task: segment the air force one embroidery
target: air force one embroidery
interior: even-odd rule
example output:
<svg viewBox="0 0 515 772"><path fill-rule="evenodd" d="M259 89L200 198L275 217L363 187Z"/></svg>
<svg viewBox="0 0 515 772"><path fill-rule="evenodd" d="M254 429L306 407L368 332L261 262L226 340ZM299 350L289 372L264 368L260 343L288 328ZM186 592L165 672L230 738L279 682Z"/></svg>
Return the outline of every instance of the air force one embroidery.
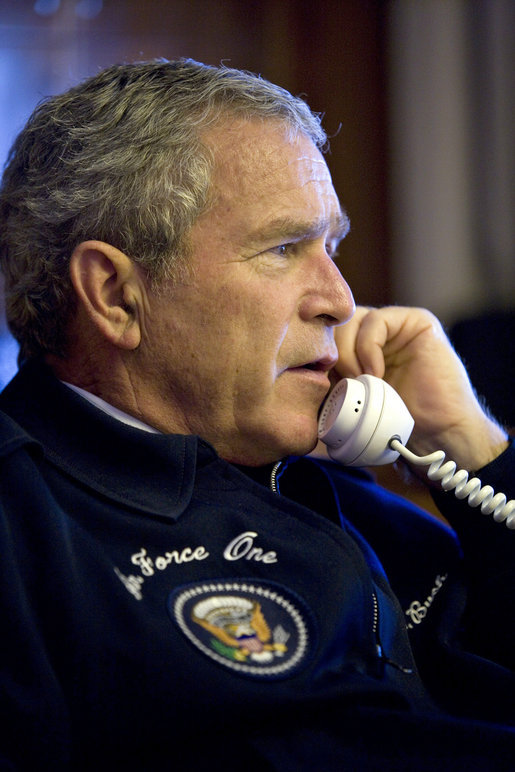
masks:
<svg viewBox="0 0 515 772"><path fill-rule="evenodd" d="M237 582L227 582L223 580L184 586L174 591L170 596L168 604L169 613L186 637L203 653L217 662L241 674L267 678L277 678L289 676L305 663L315 644L314 622L311 614L302 600L292 592L271 582L257 584L252 580L241 580Z"/></svg>

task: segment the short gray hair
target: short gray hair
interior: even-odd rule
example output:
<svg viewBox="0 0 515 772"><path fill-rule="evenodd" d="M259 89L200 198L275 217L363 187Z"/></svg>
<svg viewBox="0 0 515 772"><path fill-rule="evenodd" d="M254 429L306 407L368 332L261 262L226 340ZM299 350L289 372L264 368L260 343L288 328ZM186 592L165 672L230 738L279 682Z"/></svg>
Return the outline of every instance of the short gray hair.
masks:
<svg viewBox="0 0 515 772"><path fill-rule="evenodd" d="M214 67L186 59L175 61L160 60L112 66L62 94L43 101L35 110L10 151L0 190L0 262L5 280L7 321L20 346L21 360L47 352L66 356L66 329L76 303L69 276L69 258L77 244L90 238L105 241L120 249L141 266L156 287L163 279L174 279L188 255L187 233L209 202L212 156L200 139L207 128L227 117L256 118L280 121L295 133L303 132L321 149L327 141L318 115L312 112L303 100L254 74L224 66Z"/></svg>

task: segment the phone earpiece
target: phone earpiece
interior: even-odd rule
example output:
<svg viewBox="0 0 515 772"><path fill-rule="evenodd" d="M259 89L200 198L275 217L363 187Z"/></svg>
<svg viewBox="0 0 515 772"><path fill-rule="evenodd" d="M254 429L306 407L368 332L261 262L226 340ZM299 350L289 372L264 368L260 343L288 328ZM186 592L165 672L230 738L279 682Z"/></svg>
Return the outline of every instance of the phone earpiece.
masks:
<svg viewBox="0 0 515 772"><path fill-rule="evenodd" d="M327 445L329 456L340 463L350 466L371 466L391 463L398 458L399 453L389 447L389 442L394 437L399 438L402 444L406 443L413 429L414 420L397 392L383 380L371 375L365 374L354 379L346 378L337 383L324 402L319 418L318 431L319 439Z"/></svg>

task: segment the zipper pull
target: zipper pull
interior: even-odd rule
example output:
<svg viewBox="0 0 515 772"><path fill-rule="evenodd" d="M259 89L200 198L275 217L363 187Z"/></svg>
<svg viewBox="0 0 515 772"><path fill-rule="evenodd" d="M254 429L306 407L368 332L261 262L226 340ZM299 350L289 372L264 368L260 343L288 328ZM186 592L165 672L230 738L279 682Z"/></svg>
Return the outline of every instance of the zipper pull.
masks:
<svg viewBox="0 0 515 772"><path fill-rule="evenodd" d="M379 602L375 590L372 594L373 608L373 630L376 640L376 652L379 662L381 665L381 671L380 675L382 676L384 672L384 666L388 665L407 675L413 673L413 669L399 664L392 660L387 656L384 653L379 636Z"/></svg>
<svg viewBox="0 0 515 772"><path fill-rule="evenodd" d="M384 654L381 644L377 643L376 646L376 651L379 659L384 665L388 665L398 670L403 673L408 675L413 673L413 669L402 665L392 660Z"/></svg>

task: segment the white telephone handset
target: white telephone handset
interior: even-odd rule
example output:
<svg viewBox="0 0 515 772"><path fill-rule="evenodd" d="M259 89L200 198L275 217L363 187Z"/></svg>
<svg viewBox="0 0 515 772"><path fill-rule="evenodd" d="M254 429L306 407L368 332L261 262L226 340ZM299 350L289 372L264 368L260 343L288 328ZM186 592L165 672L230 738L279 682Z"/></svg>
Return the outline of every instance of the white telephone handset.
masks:
<svg viewBox="0 0 515 772"><path fill-rule="evenodd" d="M432 480L440 481L443 490L453 490L457 498L467 500L471 507L481 506L483 514L491 514L496 521L505 522L508 528L515 529L515 500L508 501L503 493L496 494L490 485L482 486L481 481L475 477L469 480L469 473L463 469L456 472L456 463L450 460L444 463L445 453L440 450L423 457L417 456L405 447L414 427L414 420L401 398L388 383L372 375L362 374L355 379L343 378L330 392L321 409L318 425L318 437L327 447L329 456L344 465L358 467L380 465L393 462L401 455L412 464L429 466L427 476Z"/></svg>
<svg viewBox="0 0 515 772"><path fill-rule="evenodd" d="M372 466L390 463L398 459L399 453L390 447L389 442L395 435L404 444L408 441L414 426L414 420L397 392L386 382L372 375L364 374L355 379L347 378L340 381L329 394L323 406L319 417L318 436L327 446L330 457L345 465L354 466Z"/></svg>

